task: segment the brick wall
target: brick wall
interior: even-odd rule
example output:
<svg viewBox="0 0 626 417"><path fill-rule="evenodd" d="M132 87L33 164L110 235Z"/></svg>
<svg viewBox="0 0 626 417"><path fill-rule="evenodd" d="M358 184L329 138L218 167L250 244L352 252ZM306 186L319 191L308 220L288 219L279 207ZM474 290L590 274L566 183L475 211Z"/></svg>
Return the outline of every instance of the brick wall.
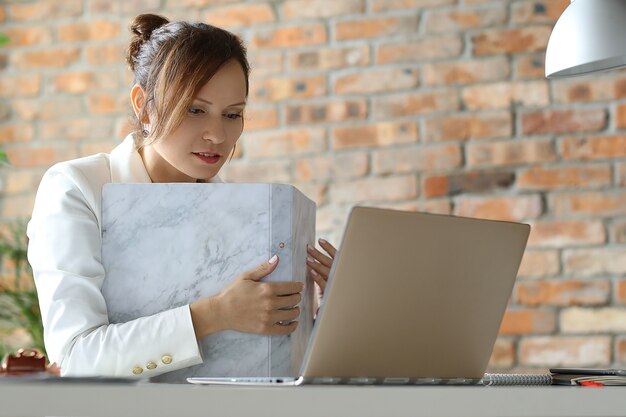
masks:
<svg viewBox="0 0 626 417"><path fill-rule="evenodd" d="M0 6L1 28L14 42L0 51L0 144L7 150L13 166L2 168L1 220L30 215L35 189L44 170L54 162L112 149L128 132L128 96L132 78L122 60L130 21L137 12L155 11L174 19L201 20L231 29L247 40L253 69L246 127L236 158L223 172L229 181L270 181L294 183L318 203L318 232L338 244L349 208L356 203L531 223L533 227L529 245L491 363L491 369L543 369L549 365L626 366L626 73L615 71L594 76L548 82L543 76L544 53L551 28L569 0L292 0L240 1L218 0L75 0L9 1Z"/></svg>

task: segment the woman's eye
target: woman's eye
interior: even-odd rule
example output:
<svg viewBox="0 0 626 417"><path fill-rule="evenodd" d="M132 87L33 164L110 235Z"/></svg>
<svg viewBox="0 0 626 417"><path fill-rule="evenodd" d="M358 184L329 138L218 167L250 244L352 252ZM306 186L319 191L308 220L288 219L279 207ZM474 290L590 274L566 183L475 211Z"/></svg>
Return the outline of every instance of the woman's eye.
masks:
<svg viewBox="0 0 626 417"><path fill-rule="evenodd" d="M242 117L241 114L233 113L229 113L224 116L230 119L235 120Z"/></svg>
<svg viewBox="0 0 626 417"><path fill-rule="evenodd" d="M192 107L193 108L189 108L188 112L191 114L197 115L198 114L202 114L205 112L201 109Z"/></svg>

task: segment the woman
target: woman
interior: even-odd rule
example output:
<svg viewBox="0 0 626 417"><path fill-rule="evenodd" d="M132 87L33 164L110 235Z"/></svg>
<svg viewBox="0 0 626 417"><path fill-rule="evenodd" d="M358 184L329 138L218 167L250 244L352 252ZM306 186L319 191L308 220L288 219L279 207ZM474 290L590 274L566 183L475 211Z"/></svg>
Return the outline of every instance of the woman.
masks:
<svg viewBox="0 0 626 417"><path fill-rule="evenodd" d="M200 299L190 304L121 324L109 324L106 305L100 290L105 274L101 261L101 188L107 182L222 182L217 173L234 149L244 127L243 117L248 93L249 66L244 46L236 36L224 30L201 23L171 22L160 16L145 14L137 17L131 25L132 36L127 59L135 75L135 83L130 93L138 130L129 136L109 154L99 154L55 165L44 175L39 188L31 221L28 226L29 245L28 257L33 269L43 319L45 344L51 361L61 366L61 375L154 376L202 362L197 341L212 333L229 330L267 335L289 334L296 329L302 283L296 282L258 282L277 268L278 256L241 275L215 296ZM319 242L329 256L309 247L311 274L320 287L324 288L336 249L325 241Z"/></svg>

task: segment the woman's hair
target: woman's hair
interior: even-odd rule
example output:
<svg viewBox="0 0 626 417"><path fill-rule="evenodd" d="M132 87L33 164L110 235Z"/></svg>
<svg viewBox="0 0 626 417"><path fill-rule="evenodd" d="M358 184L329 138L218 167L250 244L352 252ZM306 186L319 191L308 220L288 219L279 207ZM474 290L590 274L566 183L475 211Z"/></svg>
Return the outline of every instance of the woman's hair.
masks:
<svg viewBox="0 0 626 417"><path fill-rule="evenodd" d="M246 85L246 97L248 93L250 68L246 55L246 48L237 36L225 30L204 23L170 22L165 18L154 14L141 14L136 17L130 27L132 37L128 50L127 61L135 76L135 83L141 85L145 95L143 104L135 121L137 129L145 134L136 136L136 147L142 147L171 132L180 125L197 93L219 69L223 64L232 59L239 62L244 72ZM145 133L141 126L141 122L148 114L148 108L157 120L151 120L151 132Z"/></svg>

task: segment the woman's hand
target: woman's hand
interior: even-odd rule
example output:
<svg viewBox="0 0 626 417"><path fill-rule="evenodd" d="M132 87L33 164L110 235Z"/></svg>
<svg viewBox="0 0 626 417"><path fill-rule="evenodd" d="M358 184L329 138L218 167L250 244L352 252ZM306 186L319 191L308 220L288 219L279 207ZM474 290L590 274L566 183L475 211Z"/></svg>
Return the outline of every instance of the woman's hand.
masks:
<svg viewBox="0 0 626 417"><path fill-rule="evenodd" d="M310 246L307 247L308 256L307 259L307 264L311 269L311 274L313 279L319 286L323 295L332 265L337 251L336 248L324 239L319 239L318 241L320 245L328 255L324 254L315 248Z"/></svg>
<svg viewBox="0 0 626 417"><path fill-rule="evenodd" d="M215 296L199 300L191 304L190 308L197 338L200 339L211 333L226 330L230 330L267 335L283 335L291 333L296 329L298 322L294 320L299 316L300 308L296 306L302 298L303 283L290 281L284 282L259 282L259 280L273 272L278 264L278 257L275 257L251 270L245 272L238 276L234 281Z"/></svg>

